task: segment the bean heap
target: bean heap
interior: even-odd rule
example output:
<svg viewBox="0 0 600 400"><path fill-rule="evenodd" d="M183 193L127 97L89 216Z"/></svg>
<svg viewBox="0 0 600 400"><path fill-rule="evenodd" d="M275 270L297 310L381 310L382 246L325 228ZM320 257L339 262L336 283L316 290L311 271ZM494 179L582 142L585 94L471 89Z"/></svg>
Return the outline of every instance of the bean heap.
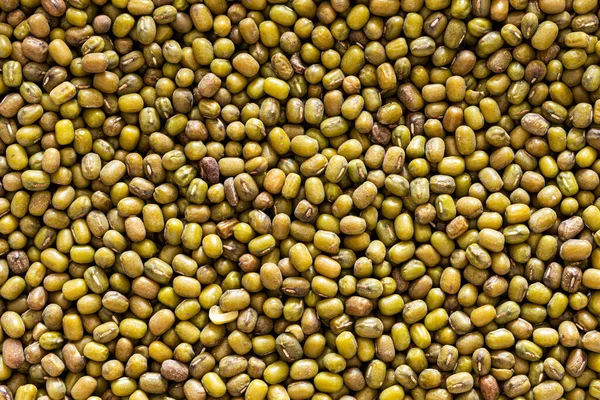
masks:
<svg viewBox="0 0 600 400"><path fill-rule="evenodd" d="M284 400L600 400L600 145L600 10L598 0L33 0L1 0L0 5L0 342L0 400L203 400L207 399Z"/></svg>

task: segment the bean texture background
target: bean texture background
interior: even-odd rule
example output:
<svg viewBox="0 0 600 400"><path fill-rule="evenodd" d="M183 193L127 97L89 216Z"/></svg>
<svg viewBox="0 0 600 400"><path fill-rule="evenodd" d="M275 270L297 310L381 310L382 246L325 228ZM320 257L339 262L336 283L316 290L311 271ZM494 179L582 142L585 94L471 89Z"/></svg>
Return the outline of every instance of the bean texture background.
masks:
<svg viewBox="0 0 600 400"><path fill-rule="evenodd" d="M0 0L0 400L208 400L212 399L279 400L600 400L600 50L599 0Z"/></svg>

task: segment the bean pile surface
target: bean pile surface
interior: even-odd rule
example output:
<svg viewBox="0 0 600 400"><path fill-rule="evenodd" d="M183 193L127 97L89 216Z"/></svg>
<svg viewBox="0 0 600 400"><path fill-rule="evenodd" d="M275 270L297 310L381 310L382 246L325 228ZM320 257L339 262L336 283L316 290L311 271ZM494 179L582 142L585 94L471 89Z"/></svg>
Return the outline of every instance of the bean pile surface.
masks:
<svg viewBox="0 0 600 400"><path fill-rule="evenodd" d="M208 399L283 400L600 400L600 331L600 6L594 0L0 0L0 400L204 400Z"/></svg>

